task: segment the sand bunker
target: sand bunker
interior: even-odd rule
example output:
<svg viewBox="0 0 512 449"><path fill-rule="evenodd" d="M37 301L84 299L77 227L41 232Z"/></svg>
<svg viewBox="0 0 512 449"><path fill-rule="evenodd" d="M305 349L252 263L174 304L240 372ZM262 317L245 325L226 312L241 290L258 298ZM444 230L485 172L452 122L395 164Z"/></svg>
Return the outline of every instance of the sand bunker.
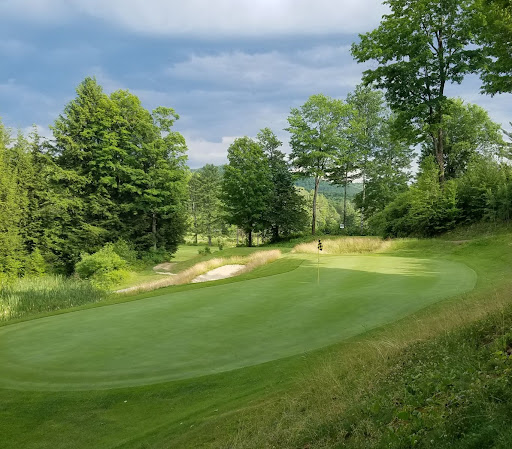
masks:
<svg viewBox="0 0 512 449"><path fill-rule="evenodd" d="M176 264L177 263L166 262L157 265L153 267L153 270L159 274L163 274L164 271L166 274L172 271L172 270Z"/></svg>
<svg viewBox="0 0 512 449"><path fill-rule="evenodd" d="M190 282L195 283L204 282L223 279L228 278L234 276L240 272L246 265L233 264L231 265L226 265L219 267L197 277Z"/></svg>

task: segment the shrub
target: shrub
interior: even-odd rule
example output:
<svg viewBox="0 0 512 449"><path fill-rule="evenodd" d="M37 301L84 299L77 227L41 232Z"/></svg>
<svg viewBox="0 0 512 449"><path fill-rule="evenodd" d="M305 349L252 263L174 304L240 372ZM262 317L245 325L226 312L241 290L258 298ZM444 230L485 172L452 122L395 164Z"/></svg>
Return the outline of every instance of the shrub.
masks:
<svg viewBox="0 0 512 449"><path fill-rule="evenodd" d="M161 249L156 250L152 249L150 251L146 252L141 255L141 262L143 266L154 265L169 261L172 256L168 251Z"/></svg>
<svg viewBox="0 0 512 449"><path fill-rule="evenodd" d="M211 254L211 250L210 247L207 246L203 249L198 250L198 254L201 255L207 255Z"/></svg>
<svg viewBox="0 0 512 449"><path fill-rule="evenodd" d="M91 255L86 254L82 256L81 261L76 264L75 270L81 279L89 279L96 285L105 288L113 285L126 277L128 272L126 270L127 262L114 251L114 245L108 244L99 251Z"/></svg>
<svg viewBox="0 0 512 449"><path fill-rule="evenodd" d="M112 246L114 252L127 262L129 266L133 267L137 266L138 261L137 258L138 254L133 245L130 243L122 239L118 239Z"/></svg>
<svg viewBox="0 0 512 449"><path fill-rule="evenodd" d="M399 196L381 212L375 215L370 221L370 227L384 237L401 237L410 236L431 237L453 229L456 225L460 217L460 210L457 206L457 184L453 181L448 181L440 186L439 179L439 173L436 163L433 158L429 157L422 162L422 170L415 185Z"/></svg>

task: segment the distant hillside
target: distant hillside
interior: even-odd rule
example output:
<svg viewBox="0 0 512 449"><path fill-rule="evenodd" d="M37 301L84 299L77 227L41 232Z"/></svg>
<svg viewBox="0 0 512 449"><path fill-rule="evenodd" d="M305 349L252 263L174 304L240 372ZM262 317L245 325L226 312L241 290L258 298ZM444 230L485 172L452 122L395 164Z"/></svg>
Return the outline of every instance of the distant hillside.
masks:
<svg viewBox="0 0 512 449"><path fill-rule="evenodd" d="M319 192L329 199L339 201L337 200L343 199L344 193L344 188L341 186L333 185L325 181L320 181ZM307 190L310 191L314 189L314 178L303 178L295 181L295 186L302 187ZM350 200L358 193L362 190L362 183L351 183L347 188L347 196Z"/></svg>
<svg viewBox="0 0 512 449"><path fill-rule="evenodd" d="M337 201L343 199L344 189L342 186L333 185L326 181L320 181L319 189L319 193L323 194L326 198ZM314 190L314 178L303 178L296 180L294 184L298 187L301 187L309 191ZM347 189L347 198L351 199L362 190L362 183L351 183ZM219 165L218 167L221 174L224 172L224 165ZM198 168L190 169L191 173L199 170Z"/></svg>

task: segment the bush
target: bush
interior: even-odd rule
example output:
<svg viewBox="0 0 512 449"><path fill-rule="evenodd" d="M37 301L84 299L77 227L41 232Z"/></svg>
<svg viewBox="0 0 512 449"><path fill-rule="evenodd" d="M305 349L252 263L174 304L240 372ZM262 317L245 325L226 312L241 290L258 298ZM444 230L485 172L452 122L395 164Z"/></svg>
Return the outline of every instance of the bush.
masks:
<svg viewBox="0 0 512 449"><path fill-rule="evenodd" d="M130 243L122 239L117 240L112 246L114 252L127 262L128 265L135 268L138 264L138 254L133 245Z"/></svg>
<svg viewBox="0 0 512 449"><path fill-rule="evenodd" d="M141 258L141 262L143 266L154 265L169 261L171 257L169 251L161 249L153 250L153 249L149 251L142 254Z"/></svg>
<svg viewBox="0 0 512 449"><path fill-rule="evenodd" d="M116 253L112 244L108 244L99 251L91 255L86 254L82 256L81 261L76 264L75 270L81 279L89 279L96 285L103 288L107 288L112 285L126 278L129 274L126 269L128 265L126 261Z"/></svg>
<svg viewBox="0 0 512 449"><path fill-rule="evenodd" d="M457 206L457 184L453 181L447 181L442 186L439 182L439 172L435 160L429 157L422 162L422 170L418 178L418 182L407 191L400 195L381 212L372 217L369 223L371 228L384 237L403 237L408 236L431 237L453 229L460 218L460 210Z"/></svg>
<svg viewBox="0 0 512 449"><path fill-rule="evenodd" d="M207 246L203 249L198 250L198 254L201 255L207 255L211 254L211 250L210 247Z"/></svg>

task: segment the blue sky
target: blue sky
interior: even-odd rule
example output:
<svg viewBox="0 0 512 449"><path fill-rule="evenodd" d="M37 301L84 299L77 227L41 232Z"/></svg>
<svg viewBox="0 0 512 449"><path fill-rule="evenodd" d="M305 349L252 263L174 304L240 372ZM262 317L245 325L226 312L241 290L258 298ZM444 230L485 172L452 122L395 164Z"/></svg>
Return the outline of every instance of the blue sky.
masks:
<svg viewBox="0 0 512 449"><path fill-rule="evenodd" d="M190 166L197 167L209 162L224 163L227 148L234 138L245 135L254 136L261 127L269 126L286 142L286 118L291 107L299 106L312 94L321 92L336 97L343 97L358 84L364 67L355 63L350 55L350 44L357 39L357 34L374 29L386 9L378 0L124 0L0 0L0 115L7 126L24 129L36 124L46 136L50 134L48 127L73 97L76 86L87 76L95 76L107 92L122 88L137 94L148 109L161 105L173 107L181 116L175 127L187 138ZM511 94L492 98L479 95L479 79L469 78L460 86L453 87L450 93L479 104L488 110L493 119L505 126L512 120Z"/></svg>

